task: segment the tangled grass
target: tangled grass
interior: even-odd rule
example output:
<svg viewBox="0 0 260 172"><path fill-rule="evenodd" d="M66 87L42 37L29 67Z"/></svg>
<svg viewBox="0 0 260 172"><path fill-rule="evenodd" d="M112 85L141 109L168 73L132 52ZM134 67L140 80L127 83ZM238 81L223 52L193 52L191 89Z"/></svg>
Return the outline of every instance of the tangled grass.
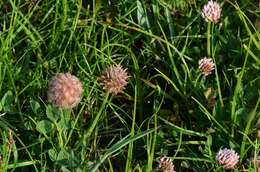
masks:
<svg viewBox="0 0 260 172"><path fill-rule="evenodd" d="M181 0L95 0L91 1L75 0L1 0L0 5L0 124L1 129L0 160L0 171L69 171L84 172L89 171L120 172L124 171L147 172L159 170L159 164L164 156L167 161L167 169L178 171L225 171L215 158L219 150L225 148L234 150L239 156L239 161L231 164L228 153L224 155L226 165L234 171L260 171L260 113L259 108L260 96L260 59L260 34L260 14L259 1L240 0L236 1L221 0L217 2L221 8L220 15L213 9L214 15L209 14L211 10L202 15L203 6L209 1ZM74 108L59 108L48 102L47 93L49 79L58 73L70 73L78 77L84 90L80 103ZM106 68L119 65L127 71L127 85L114 79L108 73L105 84L100 83L99 77ZM113 94L103 87L108 82L118 89L118 94ZM207 56L211 61L199 67L199 60ZM203 72L208 72L207 77ZM205 22L205 14L208 18ZM212 23L209 17L213 17Z"/></svg>

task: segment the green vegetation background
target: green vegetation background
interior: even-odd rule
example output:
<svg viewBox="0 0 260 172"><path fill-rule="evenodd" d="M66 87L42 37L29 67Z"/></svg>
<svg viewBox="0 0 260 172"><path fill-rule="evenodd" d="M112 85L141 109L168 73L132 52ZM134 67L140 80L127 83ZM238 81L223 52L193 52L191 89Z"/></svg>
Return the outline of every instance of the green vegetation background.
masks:
<svg viewBox="0 0 260 172"><path fill-rule="evenodd" d="M159 156L168 156L174 161L176 171L224 171L215 161L216 152L223 147L232 148L240 154L240 161L235 170L255 171L260 168L260 128L259 96L260 80L259 40L260 16L259 2L251 0L219 1L223 9L220 22L216 24L208 24L201 16L201 8L208 1L182 0L85 0L0 0L0 134L0 171L100 171L109 172L152 171L157 168ZM52 107L47 101L46 92L49 78L60 72L69 72L79 77L84 85L84 96L80 104L72 110L63 110ZM114 96L105 94L98 82L97 78L106 67L113 64L120 64L127 69L130 76L128 85L122 94ZM198 60L205 56L213 58L216 68L212 75L203 77L198 69Z"/></svg>

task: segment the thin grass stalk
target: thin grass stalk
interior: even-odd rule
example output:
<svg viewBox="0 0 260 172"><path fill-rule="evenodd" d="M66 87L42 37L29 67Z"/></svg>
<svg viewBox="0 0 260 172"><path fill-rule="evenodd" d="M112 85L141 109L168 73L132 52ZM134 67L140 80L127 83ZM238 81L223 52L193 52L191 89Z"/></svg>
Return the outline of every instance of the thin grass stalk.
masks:
<svg viewBox="0 0 260 172"><path fill-rule="evenodd" d="M62 0L62 11L63 9L62 14L61 23L60 27L62 31L65 30L65 25L67 21L67 16L68 4L67 0Z"/></svg>
<svg viewBox="0 0 260 172"><path fill-rule="evenodd" d="M193 97L192 98L199 106L203 113L207 116L209 120L214 122L222 131L228 135L230 135L230 133L219 123L213 115L210 114L212 113L209 113L207 109L196 99Z"/></svg>
<svg viewBox="0 0 260 172"><path fill-rule="evenodd" d="M100 157L97 163L92 167L90 171L92 172L96 172L97 171L99 166L110 156L116 152L120 150L128 144L130 144L130 142L133 142L138 139L142 138L151 133L155 131L154 129L149 129L151 130L145 130L147 131L137 133L137 134L133 136L135 137L131 137L131 134L129 134L116 143L112 146L102 155Z"/></svg>
<svg viewBox="0 0 260 172"><path fill-rule="evenodd" d="M239 75L235 88L231 104L231 113L232 129L232 136L234 136L235 127L237 119L236 110L237 105L237 101L240 89L241 89L242 79L243 77L245 72L245 68L246 66L249 53L248 50L245 57L245 59L241 72L240 71ZM249 48L252 40L250 39L249 44Z"/></svg>
<svg viewBox="0 0 260 172"><path fill-rule="evenodd" d="M159 116L158 115L158 119L160 119L162 121L177 132L179 132L186 135L194 136L205 137L206 139L207 135L206 134L190 130L180 127L174 124L163 118Z"/></svg>
<svg viewBox="0 0 260 172"><path fill-rule="evenodd" d="M164 31L163 30L163 29L160 24L159 25L161 32L163 35L165 42L169 43L170 44L166 44L168 53L172 66L172 68L180 86L184 85L183 84L181 80L180 75L176 66L175 61L175 60L177 60L172 57L174 56L171 49L169 45L171 44L168 40L166 35ZM178 54L182 59L183 57L181 56L183 56L181 52Z"/></svg>
<svg viewBox="0 0 260 172"><path fill-rule="evenodd" d="M151 145L147 145L148 160L146 172L151 172L153 168L152 169L152 164L153 164L155 148L157 139L157 135L158 123L157 125L158 120L158 116L159 110L160 110L164 100L164 96L159 104L158 103L157 98L154 102L154 106L153 108L154 114L151 119L151 121L154 117L154 126L155 130L153 134L151 134L152 138L151 136L150 143L148 139L147 139L148 141L147 142ZM158 89L158 94L162 94L159 92L162 90ZM147 135L147 138L149 138L149 136L151 135Z"/></svg>
<svg viewBox="0 0 260 172"><path fill-rule="evenodd" d="M219 76L217 70L216 60L214 56L213 55L213 59L215 66L215 72L216 78L215 78L217 83L217 87L219 98L219 102L220 100L221 107L225 107L224 106L222 95L220 83Z"/></svg>
<svg viewBox="0 0 260 172"><path fill-rule="evenodd" d="M50 38L51 36L51 41L49 45L49 48L52 49L52 48L55 44L56 43L57 35L58 35L56 31L57 31L57 23L58 19L59 9L58 9L60 5L59 6L59 1L61 0L56 0L55 7L55 13L53 21L54 21L52 29L52 32Z"/></svg>
<svg viewBox="0 0 260 172"><path fill-rule="evenodd" d="M32 164L36 172L38 172L37 166L36 168L36 161L34 161L34 160L30 152L27 147L23 142L18 136L16 133L13 133L15 137L19 142L22 146L28 155L31 161L34 162L35 162L35 163L31 164L31 166ZM11 167L10 166L9 167L10 163L7 168Z"/></svg>
<svg viewBox="0 0 260 172"><path fill-rule="evenodd" d="M80 116L80 115L83 111L85 107L86 106L82 106L82 107L79 112L75 120L74 121L72 128L69 133L68 136L67 138L66 136L65 148L66 146L69 142L74 130L76 127L76 125Z"/></svg>
<svg viewBox="0 0 260 172"><path fill-rule="evenodd" d="M137 99L138 94L138 90L137 86L135 86L135 90L134 103L134 107L132 115L133 115L132 118L132 123L131 131L130 133L132 139L134 136L135 131L135 127L136 123L135 124L136 115ZM126 165L125 172L131 172L132 157L133 155L132 156L133 150L133 141L132 141L129 143L128 152Z"/></svg>
<svg viewBox="0 0 260 172"><path fill-rule="evenodd" d="M228 2L236 9L238 14L244 25L248 34L259 51L260 47L259 41L260 37L260 36L256 29L255 28L251 21L240 8L237 2L235 0L235 3L232 2L228 0L226 1ZM251 25L252 29L253 27L256 33L254 34L252 34L252 33L248 25L248 24ZM255 36L257 36L258 40L257 40Z"/></svg>
<svg viewBox="0 0 260 172"><path fill-rule="evenodd" d="M213 51L214 49L214 39L213 35L215 26L214 23L212 23L211 28L211 29L210 33L212 37L211 36L210 50L209 50L211 53L211 55L213 59L215 66L214 64L215 70L215 74L216 78L215 78L217 83L217 87L219 98L219 102L220 100L221 107L225 107L224 106L222 95L220 83L218 72L218 69L216 60L215 55L215 51ZM209 23L211 23L210 21Z"/></svg>
<svg viewBox="0 0 260 172"><path fill-rule="evenodd" d="M258 100L256 104L254 109L249 113L249 116L247 120L246 128L245 128L243 137L241 145L240 154L241 157L240 162L243 160L243 156L245 155L245 147L247 142L245 141L248 139L248 135L250 132L250 128L253 121L260 112L257 112L258 107L259 109L260 97L260 92L258 92L259 95Z"/></svg>
<svg viewBox="0 0 260 172"><path fill-rule="evenodd" d="M103 102L98 113L95 117L87 131L84 135L84 142L85 140L87 145L87 143L90 139L90 137L96 126L101 115L102 115L103 111L105 108L108 102L109 95L108 91L106 94Z"/></svg>

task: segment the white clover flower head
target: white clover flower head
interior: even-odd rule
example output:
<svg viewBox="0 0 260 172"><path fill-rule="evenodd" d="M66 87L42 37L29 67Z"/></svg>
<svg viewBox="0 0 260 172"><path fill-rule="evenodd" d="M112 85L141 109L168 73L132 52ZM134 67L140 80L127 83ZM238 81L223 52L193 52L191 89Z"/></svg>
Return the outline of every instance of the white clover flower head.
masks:
<svg viewBox="0 0 260 172"><path fill-rule="evenodd" d="M202 12L202 16L205 20L207 22L211 21L209 22L217 23L219 20L221 16L221 8L219 4L218 3L211 0L207 2L207 4L203 6Z"/></svg>
<svg viewBox="0 0 260 172"><path fill-rule="evenodd" d="M159 172L175 172L174 170L174 166L172 161L169 157L163 156L165 157L161 157L160 160L159 164L158 169Z"/></svg>
<svg viewBox="0 0 260 172"><path fill-rule="evenodd" d="M221 165L224 169L232 169L236 166L239 161L239 157L238 152L237 154L234 150L225 148L224 149L220 149L216 156L216 160L220 166Z"/></svg>
<svg viewBox="0 0 260 172"><path fill-rule="evenodd" d="M207 75L211 74L214 69L214 63L212 59L210 58L204 57L204 58L199 60L199 69L202 73L204 76L209 76Z"/></svg>

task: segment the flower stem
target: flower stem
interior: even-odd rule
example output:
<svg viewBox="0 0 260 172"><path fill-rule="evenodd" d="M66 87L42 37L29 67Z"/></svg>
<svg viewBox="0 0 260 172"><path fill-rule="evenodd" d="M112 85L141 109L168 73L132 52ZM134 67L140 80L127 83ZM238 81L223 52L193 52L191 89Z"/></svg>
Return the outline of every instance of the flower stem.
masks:
<svg viewBox="0 0 260 172"><path fill-rule="evenodd" d="M209 30L208 28L208 32L210 32L209 34L211 35L211 39L209 38L208 38L211 43L210 42L211 46L208 48L211 50L207 50L211 52L211 55L214 61L215 67L215 74L216 78L215 78L217 83L217 87L218 91L219 99L221 106L222 107L224 107L223 99L222 96L220 82L218 72L217 64L215 56L215 50L213 40L214 42L213 36L214 28L214 24L211 24Z"/></svg>
<svg viewBox="0 0 260 172"><path fill-rule="evenodd" d="M208 22L207 29L207 53L208 57L211 57L211 22Z"/></svg>

